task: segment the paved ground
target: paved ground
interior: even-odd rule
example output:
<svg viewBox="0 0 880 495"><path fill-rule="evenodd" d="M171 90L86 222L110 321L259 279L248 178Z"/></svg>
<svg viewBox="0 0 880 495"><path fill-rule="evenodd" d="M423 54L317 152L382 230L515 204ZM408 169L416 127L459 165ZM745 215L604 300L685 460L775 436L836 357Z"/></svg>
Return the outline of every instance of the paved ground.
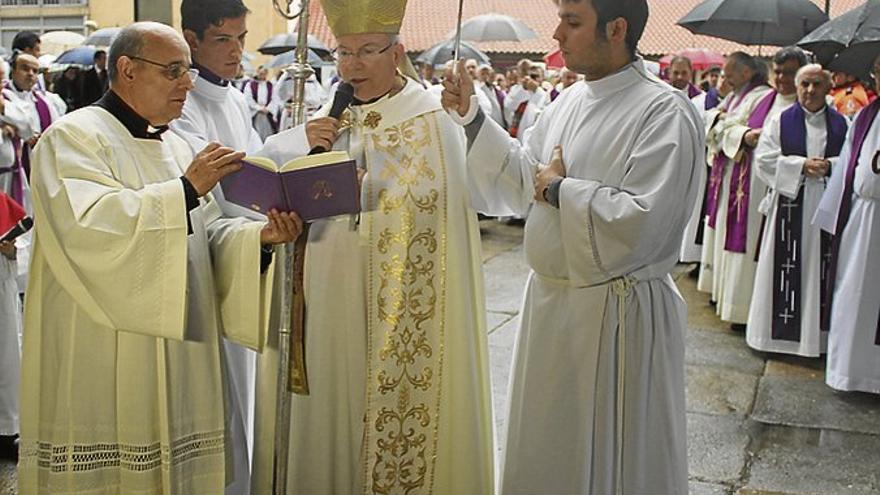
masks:
<svg viewBox="0 0 880 495"><path fill-rule="evenodd" d="M682 272L677 275L679 286L689 305L689 327L687 337L687 408L691 495L847 495L880 494L880 397L863 394L840 394L823 385L823 360L783 358L750 351L742 334L734 333L717 319L705 296L695 291L695 283ZM523 285L528 272L521 247L522 229L484 220L482 227L494 403L499 434L503 435L507 411L507 386ZM14 494L14 465L0 461L0 495Z"/></svg>

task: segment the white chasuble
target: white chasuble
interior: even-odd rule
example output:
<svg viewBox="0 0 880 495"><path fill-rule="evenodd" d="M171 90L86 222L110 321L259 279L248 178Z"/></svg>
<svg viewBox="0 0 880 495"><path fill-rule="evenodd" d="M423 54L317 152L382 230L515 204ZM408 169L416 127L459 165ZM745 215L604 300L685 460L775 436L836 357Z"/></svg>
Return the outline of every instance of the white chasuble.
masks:
<svg viewBox="0 0 880 495"><path fill-rule="evenodd" d="M263 223L222 219L216 202L208 195L190 214L192 233L188 235L187 212L180 177L193 158L187 144L169 132L161 140L135 139L111 113L99 107L87 107L62 118L44 135L35 150L33 182L36 229L26 310L23 348L21 450L18 481L21 493L86 494L106 493L219 494L233 478L227 467L229 428L224 403L226 373L221 346L221 328L242 343L258 349L265 339L264 297L269 280L260 274L259 233Z"/></svg>
<svg viewBox="0 0 880 495"><path fill-rule="evenodd" d="M306 365L311 395L294 396L290 451L289 494L446 494L479 495L494 493L491 399L479 235L466 184L464 135L420 85L410 80L399 93L349 110L335 148L348 151L367 172L362 189L362 213L358 224L349 215L312 223L305 266L306 324ZM272 411L264 410L260 416L255 477L271 483ZM278 370L269 366L261 376L259 411L273 386L263 386L262 378L273 379ZM253 490L265 494L266 484ZM327 107L315 115L326 115Z"/></svg>
<svg viewBox="0 0 880 495"><path fill-rule="evenodd" d="M511 381L507 442L502 459L501 494L632 495L649 493L684 494L688 489L684 384L685 305L669 273L678 260L682 234L697 195L704 152L703 132L697 113L685 96L646 72L640 60L601 80L575 83L544 111L522 145L489 119L485 119L468 153L468 173L484 200L483 211L494 216L524 213L532 201L536 166L550 162L554 147L561 145L567 178L561 182L559 209L542 203L534 205L525 226L526 257L533 271L527 283Z"/></svg>

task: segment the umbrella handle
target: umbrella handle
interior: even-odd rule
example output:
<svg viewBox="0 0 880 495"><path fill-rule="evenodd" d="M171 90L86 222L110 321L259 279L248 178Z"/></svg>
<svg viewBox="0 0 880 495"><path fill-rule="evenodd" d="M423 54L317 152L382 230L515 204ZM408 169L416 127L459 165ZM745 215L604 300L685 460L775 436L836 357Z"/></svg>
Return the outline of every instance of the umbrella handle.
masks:
<svg viewBox="0 0 880 495"><path fill-rule="evenodd" d="M453 74L457 75L459 62L461 38L462 25L463 11L463 6L464 0L459 0L458 16L457 21L456 33L454 45L453 56Z"/></svg>

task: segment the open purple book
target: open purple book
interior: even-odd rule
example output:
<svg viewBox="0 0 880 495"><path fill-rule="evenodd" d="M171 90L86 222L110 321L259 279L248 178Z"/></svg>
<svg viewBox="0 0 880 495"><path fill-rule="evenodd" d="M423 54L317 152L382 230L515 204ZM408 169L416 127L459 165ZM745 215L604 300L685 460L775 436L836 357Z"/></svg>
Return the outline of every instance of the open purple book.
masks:
<svg viewBox="0 0 880 495"><path fill-rule="evenodd" d="M221 179L221 186L226 200L244 207L264 214L274 208L281 212L296 211L305 222L345 214L360 213L360 190L355 162L344 152L329 152L297 158L279 167L272 160L262 157L248 157L242 160L242 169Z"/></svg>

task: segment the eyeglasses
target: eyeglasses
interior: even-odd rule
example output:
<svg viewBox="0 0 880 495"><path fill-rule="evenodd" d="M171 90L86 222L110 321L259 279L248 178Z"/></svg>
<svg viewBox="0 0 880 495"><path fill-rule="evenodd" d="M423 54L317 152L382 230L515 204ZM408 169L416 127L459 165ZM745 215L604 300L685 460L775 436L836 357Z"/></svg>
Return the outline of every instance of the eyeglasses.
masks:
<svg viewBox="0 0 880 495"><path fill-rule="evenodd" d="M343 49L337 49L332 52L337 61L342 62L350 60L354 58L363 61L374 58L388 51L392 47L398 43L393 42L381 49L370 46L361 47L357 52L353 52Z"/></svg>
<svg viewBox="0 0 880 495"><path fill-rule="evenodd" d="M199 73L198 69L192 68L191 66L178 62L173 62L169 64L164 64L140 57L136 56L130 56L128 57L134 60L138 60L162 68L162 73L165 78L171 81L175 81L187 74L193 83L197 78Z"/></svg>

